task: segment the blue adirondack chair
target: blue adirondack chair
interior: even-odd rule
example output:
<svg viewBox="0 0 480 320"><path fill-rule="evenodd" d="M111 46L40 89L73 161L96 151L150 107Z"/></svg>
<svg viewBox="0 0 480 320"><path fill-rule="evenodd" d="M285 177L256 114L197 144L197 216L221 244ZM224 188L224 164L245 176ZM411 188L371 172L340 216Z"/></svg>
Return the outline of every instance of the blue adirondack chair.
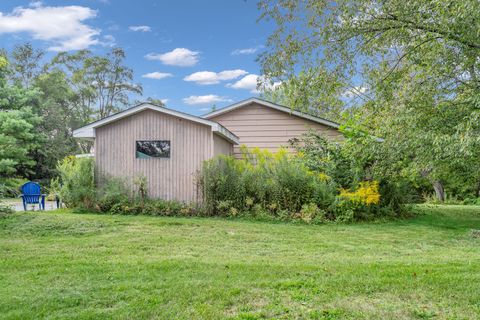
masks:
<svg viewBox="0 0 480 320"><path fill-rule="evenodd" d="M45 194L41 194L41 189L39 184L34 182L27 182L21 186L21 190L22 194L21 196L23 201L23 205L25 212L27 209L27 204L39 204L39 208L42 210L45 210Z"/></svg>

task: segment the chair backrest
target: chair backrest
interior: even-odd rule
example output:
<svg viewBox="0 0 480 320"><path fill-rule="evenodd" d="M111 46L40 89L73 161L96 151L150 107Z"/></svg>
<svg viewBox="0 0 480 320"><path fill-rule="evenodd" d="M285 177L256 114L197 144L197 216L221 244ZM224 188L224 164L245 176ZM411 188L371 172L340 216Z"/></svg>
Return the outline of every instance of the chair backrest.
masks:
<svg viewBox="0 0 480 320"><path fill-rule="evenodd" d="M41 189L39 184L34 182L28 182L24 184L21 187L22 194L27 195L40 195L41 193Z"/></svg>

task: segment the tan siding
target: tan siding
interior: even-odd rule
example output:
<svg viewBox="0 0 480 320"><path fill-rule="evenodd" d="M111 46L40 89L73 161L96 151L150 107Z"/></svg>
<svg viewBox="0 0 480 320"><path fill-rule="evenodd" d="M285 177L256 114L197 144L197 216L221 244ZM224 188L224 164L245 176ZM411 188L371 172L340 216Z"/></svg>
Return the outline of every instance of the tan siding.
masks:
<svg viewBox="0 0 480 320"><path fill-rule="evenodd" d="M149 195L156 198L173 199L187 202L196 200L196 192L194 182L194 174L200 167L202 162L212 156L213 144L211 127L150 110L146 110L139 113L96 129L96 139L95 146L97 170L100 175L107 175L125 177L131 182L134 177L143 174L148 178L149 186ZM135 154L135 144L136 140L171 140L171 151L170 158L136 159Z"/></svg>
<svg viewBox="0 0 480 320"><path fill-rule="evenodd" d="M213 136L214 152L213 151L214 156L216 156L220 154L224 154L229 155L233 154L233 144L223 138L218 136L219 135L214 134Z"/></svg>
<svg viewBox="0 0 480 320"><path fill-rule="evenodd" d="M219 123L239 137L240 141L240 145L245 145L250 148L257 147L267 149L273 152L278 151L282 146L286 147L290 146L288 142L291 138L298 137L312 129L322 133L328 138L334 140L343 140L342 134L336 129L293 115L254 103L240 108L209 119ZM239 158L240 154L239 146L234 146L234 154Z"/></svg>

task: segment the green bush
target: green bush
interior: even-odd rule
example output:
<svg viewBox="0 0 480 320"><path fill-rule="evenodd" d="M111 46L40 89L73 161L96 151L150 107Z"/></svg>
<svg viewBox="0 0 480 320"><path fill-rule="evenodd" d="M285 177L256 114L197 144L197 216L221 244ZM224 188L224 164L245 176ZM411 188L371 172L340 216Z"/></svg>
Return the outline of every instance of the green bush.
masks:
<svg viewBox="0 0 480 320"><path fill-rule="evenodd" d="M0 217L5 215L14 213L14 210L11 205L10 205L6 203L0 202Z"/></svg>
<svg viewBox="0 0 480 320"><path fill-rule="evenodd" d="M199 187L202 192L205 209L209 215L231 215L239 211L254 211L261 207L263 211L268 211L272 216L278 211L286 210L291 213L298 213L305 204L313 203L321 210L327 211L334 202L336 189L335 185L323 176L312 171L298 158L282 150L275 155L265 150L256 149L249 151L243 149L243 159L235 159L229 156L220 156L205 162L198 178Z"/></svg>
<svg viewBox="0 0 480 320"><path fill-rule="evenodd" d="M468 205L480 205L480 198L466 198L463 200L463 204Z"/></svg>
<svg viewBox="0 0 480 320"><path fill-rule="evenodd" d="M72 207L90 210L95 208L96 198L96 193L94 177L94 159L90 158L76 158L72 156L64 159L57 167L59 173L61 184L59 191L58 191L63 202L68 207Z"/></svg>
<svg viewBox="0 0 480 320"><path fill-rule="evenodd" d="M125 180L120 178L114 177L109 177L102 180L104 180L100 187L98 187L96 194L96 209L102 212L109 212L114 205L121 204L127 204L130 200L130 190Z"/></svg>
<svg viewBox="0 0 480 320"><path fill-rule="evenodd" d="M20 187L25 183L29 181L27 179L17 178L1 178L0 181L0 198L14 198L18 197L21 194Z"/></svg>
<svg viewBox="0 0 480 320"><path fill-rule="evenodd" d="M134 215L166 216L201 216L203 212L192 206L175 201L168 200L152 199L144 201L138 198L133 200L117 202L113 204L108 211L102 211L111 214Z"/></svg>

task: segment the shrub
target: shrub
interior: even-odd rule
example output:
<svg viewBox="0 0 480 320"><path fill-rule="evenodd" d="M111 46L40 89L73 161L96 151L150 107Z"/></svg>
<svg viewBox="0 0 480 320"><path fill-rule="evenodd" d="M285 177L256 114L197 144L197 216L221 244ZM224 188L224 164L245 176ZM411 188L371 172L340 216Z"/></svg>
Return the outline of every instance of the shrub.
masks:
<svg viewBox="0 0 480 320"><path fill-rule="evenodd" d="M27 179L17 178L3 178L1 179L0 180L0 198L14 198L19 196L21 192L20 189L21 186L28 181Z"/></svg>
<svg viewBox="0 0 480 320"><path fill-rule="evenodd" d="M480 198L466 198L463 200L463 204L468 205L480 205Z"/></svg>
<svg viewBox="0 0 480 320"><path fill-rule="evenodd" d="M101 186L97 189L96 196L96 209L103 212L109 212L114 205L128 203L130 199L130 191L128 186L125 180L120 178L114 177L109 177L102 180L104 180Z"/></svg>
<svg viewBox="0 0 480 320"><path fill-rule="evenodd" d="M76 158L71 155L58 164L57 169L59 173L61 184L59 192L62 200L67 207L73 207L83 209L94 209L96 194L94 179L94 160L91 158Z"/></svg>
<svg viewBox="0 0 480 320"><path fill-rule="evenodd" d="M227 156L220 156L205 162L197 180L201 189L206 212L211 215L227 215L231 207L236 209L232 212L243 211L253 212L257 205L261 207L263 211L268 210L272 216L279 210L285 210L292 213L299 212L304 204L314 203L320 208L326 210L332 205L335 199L335 185L325 176L312 171L299 159L283 150L273 154L265 150L255 149L251 151L243 150L243 159L237 159Z"/></svg>
<svg viewBox="0 0 480 320"><path fill-rule="evenodd" d="M193 206L175 201L169 200L161 200L159 199L142 201L141 199L133 199L133 200L118 202L112 205L108 213L114 214L131 215L138 215L163 216L195 216L202 215L201 211L196 210Z"/></svg>
<svg viewBox="0 0 480 320"><path fill-rule="evenodd" d="M308 223L314 222L317 223L321 223L326 221L326 213L325 211L318 208L317 204L313 203L303 204L301 211L300 209L300 219Z"/></svg>
<svg viewBox="0 0 480 320"><path fill-rule="evenodd" d="M5 204L7 203L0 202L0 216L5 216L5 215L14 213L14 210L11 205Z"/></svg>

